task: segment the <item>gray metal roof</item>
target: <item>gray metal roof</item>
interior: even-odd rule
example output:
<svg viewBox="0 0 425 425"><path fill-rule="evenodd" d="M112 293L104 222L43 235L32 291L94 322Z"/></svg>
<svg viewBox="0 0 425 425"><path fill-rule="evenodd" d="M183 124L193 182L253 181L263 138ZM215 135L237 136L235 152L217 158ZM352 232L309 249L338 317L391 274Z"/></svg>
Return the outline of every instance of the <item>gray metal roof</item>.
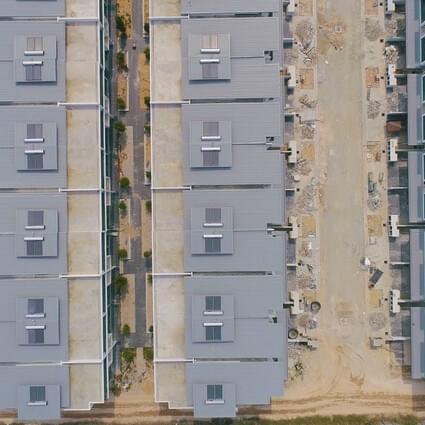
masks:
<svg viewBox="0 0 425 425"><path fill-rule="evenodd" d="M279 33L280 29L279 19L274 17L256 18L208 18L183 20L181 25L183 65L182 90L184 99L234 99L275 98L281 96L280 60L281 48ZM201 61L216 61L217 75L210 78L204 75L204 68L212 65ZM209 43L211 47L217 45L217 53L209 53L200 51ZM265 51L273 51L273 63L266 63ZM204 40L209 35L219 38L213 41Z"/></svg>
<svg viewBox="0 0 425 425"><path fill-rule="evenodd" d="M18 420L59 419L60 415L60 407L64 408L69 407L70 403L69 384L69 367L53 365L20 366L0 365L0 409L9 409L13 408L18 410ZM46 391L47 405L43 406L29 406L29 386L46 386Z"/></svg>
<svg viewBox="0 0 425 425"><path fill-rule="evenodd" d="M33 0L29 1L21 0L1 0L0 5L0 17L38 17L61 16L65 15L65 0Z"/></svg>
<svg viewBox="0 0 425 425"><path fill-rule="evenodd" d="M205 361L186 364L186 383L189 404L194 406L194 417L231 417L236 415L237 406L248 405L265 405L270 403L270 398L274 396L282 396L283 389L285 362L269 360L261 362L256 361L224 362L217 361L211 362ZM224 404L206 404L206 384L222 384L224 388L223 394Z"/></svg>
<svg viewBox="0 0 425 425"><path fill-rule="evenodd" d="M0 87L0 102L56 102L65 100L65 22L41 21L3 21L0 27L0 79L2 83ZM34 54L34 50L28 47L30 43L27 38L41 38L42 49L43 55ZM33 75L30 77L40 81L29 81L27 73L32 67L31 62L41 67L40 76Z"/></svg>
<svg viewBox="0 0 425 425"><path fill-rule="evenodd" d="M286 316L283 311L284 293L286 293L286 285L282 276L245 276L232 275L228 276L217 276L189 277L185 278L186 310L186 358L224 359L258 358L282 358L286 353ZM204 338L198 338L204 334L206 322L211 323L222 322L222 337L228 331L228 339L221 338L223 342L206 342ZM222 314L216 315L207 315L205 303L205 296L219 295L222 299ZM272 315L277 317L276 323L271 319Z"/></svg>
<svg viewBox="0 0 425 425"><path fill-rule="evenodd" d="M424 161L424 152L411 152L408 153L408 181L409 186L408 190L409 200L409 223L425 222L424 202L425 186Z"/></svg>
<svg viewBox="0 0 425 425"><path fill-rule="evenodd" d="M0 250L3 254L2 256L0 273L4 276L17 275L48 274L66 274L67 270L67 199L66 194L58 194L15 193L11 194L0 194ZM44 229L28 229L28 211L44 211ZM29 238L42 238L43 251L40 257L29 256L25 249Z"/></svg>
<svg viewBox="0 0 425 425"><path fill-rule="evenodd" d="M33 280L0 280L0 338L2 342L2 349L0 353L0 363L25 363L63 361L68 360L68 296L67 281L54 279L35 279ZM26 332L26 326L45 326L45 343L40 345L33 345L28 343ZM28 300L43 300L44 317L31 317L28 310Z"/></svg>
<svg viewBox="0 0 425 425"><path fill-rule="evenodd" d="M267 231L269 223L282 225L283 221L283 193L281 189L232 190L194 190L184 193L184 203L185 271L209 272L225 271L242 272L240 271L283 272L285 236L281 232L274 236ZM230 208L232 223L225 223L225 228L207 227L201 210L207 208ZM211 254L201 251L206 236L211 234L222 235L223 244L226 250L220 254Z"/></svg>
<svg viewBox="0 0 425 425"><path fill-rule="evenodd" d="M421 0L409 0L405 2L406 14L406 64L408 68L413 68L419 65L421 61L421 48L420 44L421 34Z"/></svg>
<svg viewBox="0 0 425 425"><path fill-rule="evenodd" d="M424 273L425 263L424 259L425 253L425 233L423 229L410 229L410 295L413 300L423 299L425 296L425 277ZM425 308L415 307L411 309L411 350L412 378L417 379L425 378Z"/></svg>
<svg viewBox="0 0 425 425"><path fill-rule="evenodd" d="M423 133L423 116L425 111L422 99L423 96L422 91L422 75L410 74L407 77L408 111L408 144L411 145L421 143L425 140L425 136Z"/></svg>
<svg viewBox="0 0 425 425"><path fill-rule="evenodd" d="M229 13L248 13L271 12L278 12L281 4L278 0L216 0L212 2L209 0L182 0L181 11L182 9L182 14L194 14Z"/></svg>
<svg viewBox="0 0 425 425"><path fill-rule="evenodd" d="M282 145L281 110L279 102L264 102L260 103L215 103L182 105L183 136L185 151L185 184L192 185L207 185L213 182L217 185L248 184L283 184L283 175L284 159L278 150L269 150L272 146L276 147ZM218 167L204 167L202 160L202 149L220 149ZM203 129L204 123L217 123L219 128L218 133L218 139L205 140Z"/></svg>
<svg viewBox="0 0 425 425"><path fill-rule="evenodd" d="M20 107L0 106L0 126L2 130L0 134L0 147L2 154L0 158L0 188L45 187L65 187L67 178L66 153L66 113L64 108L55 106ZM31 170L26 169L27 164L26 151L42 150L44 158L43 164L44 170ZM42 141L31 143L28 138L28 127L34 124L42 124Z"/></svg>

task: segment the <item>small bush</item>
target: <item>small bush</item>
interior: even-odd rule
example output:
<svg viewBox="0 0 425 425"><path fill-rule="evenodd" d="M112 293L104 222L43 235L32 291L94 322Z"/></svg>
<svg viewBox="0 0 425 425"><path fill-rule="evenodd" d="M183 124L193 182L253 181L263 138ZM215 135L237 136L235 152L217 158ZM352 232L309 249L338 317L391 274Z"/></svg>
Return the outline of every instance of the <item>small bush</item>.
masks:
<svg viewBox="0 0 425 425"><path fill-rule="evenodd" d="M124 110L126 107L126 103L124 99L120 97L118 97L117 100L117 108L120 110Z"/></svg>
<svg viewBox="0 0 425 425"><path fill-rule="evenodd" d="M144 29L145 33L149 34L150 30L150 26L149 22L145 22L144 25Z"/></svg>
<svg viewBox="0 0 425 425"><path fill-rule="evenodd" d="M134 361L136 357L136 349L134 348L126 348L122 350L121 355L123 362L127 364L131 364L135 362Z"/></svg>
<svg viewBox="0 0 425 425"><path fill-rule="evenodd" d="M117 15L116 18L116 27L119 32L121 32L122 35L126 35L126 25L124 20L122 16Z"/></svg>
<svg viewBox="0 0 425 425"><path fill-rule="evenodd" d="M121 121L116 121L114 124L114 129L119 133L124 133L126 131L126 127L124 123Z"/></svg>
<svg viewBox="0 0 425 425"><path fill-rule="evenodd" d="M110 392L115 396L119 396L121 392L121 390L118 384L114 381L112 381L109 386Z"/></svg>
<svg viewBox="0 0 425 425"><path fill-rule="evenodd" d="M145 57L148 63L149 61L150 63L150 48L148 47L147 46L144 50Z"/></svg>
<svg viewBox="0 0 425 425"><path fill-rule="evenodd" d="M128 253L126 249L122 248L120 250L119 248L118 255L119 259L123 260L128 258Z"/></svg>
<svg viewBox="0 0 425 425"><path fill-rule="evenodd" d="M145 174L147 180L151 181L151 171L146 171Z"/></svg>
<svg viewBox="0 0 425 425"><path fill-rule="evenodd" d="M143 253L144 258L150 258L152 255L152 251L150 250L148 250Z"/></svg>
<svg viewBox="0 0 425 425"><path fill-rule="evenodd" d="M148 333L153 333L154 329L152 324L151 326L150 326L148 331L150 332Z"/></svg>
<svg viewBox="0 0 425 425"><path fill-rule="evenodd" d="M144 130L146 135L150 135L151 133L151 128L150 124L145 124L144 126Z"/></svg>
<svg viewBox="0 0 425 425"><path fill-rule="evenodd" d="M147 200L145 203L145 207L147 212L150 214L151 214L152 210L152 204L151 200Z"/></svg>
<svg viewBox="0 0 425 425"><path fill-rule="evenodd" d="M154 357L153 347L143 347L143 353L144 359L148 362L152 362Z"/></svg>
<svg viewBox="0 0 425 425"><path fill-rule="evenodd" d="M126 57L124 52L123 51L119 51L116 56L117 58L117 62L118 70L121 71L128 72L128 68L126 62Z"/></svg>
<svg viewBox="0 0 425 425"><path fill-rule="evenodd" d="M152 284L153 278L151 273L150 273L148 274L147 275L147 282L150 284Z"/></svg>
<svg viewBox="0 0 425 425"><path fill-rule="evenodd" d="M121 177L120 182L120 188L124 190L128 190L130 187L130 182L129 178L124 176L125 177Z"/></svg>
<svg viewBox="0 0 425 425"><path fill-rule="evenodd" d="M122 328L122 332L121 332L124 337L126 337L130 336L131 330L129 325L128 324L124 324Z"/></svg>
<svg viewBox="0 0 425 425"><path fill-rule="evenodd" d="M144 103L147 109L150 109L150 96L145 96L144 99Z"/></svg>
<svg viewBox="0 0 425 425"><path fill-rule="evenodd" d="M121 275L117 276L114 282L118 293L121 294L125 293L128 287L128 280L125 276Z"/></svg>
<svg viewBox="0 0 425 425"><path fill-rule="evenodd" d="M121 200L118 205L119 210L123 213L127 211L127 205L125 201L123 200Z"/></svg>

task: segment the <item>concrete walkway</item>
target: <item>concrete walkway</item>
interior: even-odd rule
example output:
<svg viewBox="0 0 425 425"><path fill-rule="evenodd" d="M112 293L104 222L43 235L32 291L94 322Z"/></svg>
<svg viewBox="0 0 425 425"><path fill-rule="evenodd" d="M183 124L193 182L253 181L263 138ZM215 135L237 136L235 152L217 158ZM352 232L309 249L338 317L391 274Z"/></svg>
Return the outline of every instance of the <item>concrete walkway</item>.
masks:
<svg viewBox="0 0 425 425"><path fill-rule="evenodd" d="M131 221L138 230L141 225L141 199L150 199L150 187L144 185L144 150L143 146L144 126L146 118L146 113L140 109L139 92L139 56L144 50L147 45L143 35L143 0L133 0L132 21L132 37L127 39L125 46L121 46L128 52L129 86L129 99L128 112L118 112L119 119L123 121L125 125L133 128L133 153L132 157L134 162L134 176L129 176L131 183L131 189L127 196L131 198ZM144 258L140 231L135 231L131 244L132 259L125 263L124 274L135 274L135 310L136 326L134 331L128 339L129 346L140 347L151 344L151 335L146 332L146 301L145 276L146 268Z"/></svg>

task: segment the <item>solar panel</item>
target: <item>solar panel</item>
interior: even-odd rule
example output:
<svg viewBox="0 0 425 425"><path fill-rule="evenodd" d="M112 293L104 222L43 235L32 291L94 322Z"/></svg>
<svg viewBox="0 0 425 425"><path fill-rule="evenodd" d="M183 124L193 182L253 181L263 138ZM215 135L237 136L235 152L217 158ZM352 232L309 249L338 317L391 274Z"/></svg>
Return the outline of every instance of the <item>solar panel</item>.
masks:
<svg viewBox="0 0 425 425"><path fill-rule="evenodd" d="M202 78L205 79L217 79L218 77L218 63L202 63Z"/></svg>
<svg viewBox="0 0 425 425"><path fill-rule="evenodd" d="M43 137L43 128L42 124L27 124L27 138L30 139L39 139Z"/></svg>
<svg viewBox="0 0 425 425"><path fill-rule="evenodd" d="M205 310L208 312L212 312L221 311L221 296L206 296L205 299Z"/></svg>
<svg viewBox="0 0 425 425"><path fill-rule="evenodd" d="M204 238L205 244L205 252L208 253L220 253L221 251L221 239L217 238L206 238L205 240Z"/></svg>
<svg viewBox="0 0 425 425"><path fill-rule="evenodd" d="M32 170L38 170L43 169L43 154L41 153L29 153L31 154L27 154L27 169Z"/></svg>
<svg viewBox="0 0 425 425"><path fill-rule="evenodd" d="M219 151L204 151L202 152L203 158L203 166L206 167L215 167L219 165Z"/></svg>
<svg viewBox="0 0 425 425"><path fill-rule="evenodd" d="M37 240L27 240L26 243L26 255L29 256L42 256L43 254L43 241Z"/></svg>
<svg viewBox="0 0 425 425"><path fill-rule="evenodd" d="M205 222L208 223L221 223L221 208L206 208L205 211Z"/></svg>
<svg viewBox="0 0 425 425"><path fill-rule="evenodd" d="M219 124L216 120L215 122L203 122L203 136L206 137L215 137L219 136Z"/></svg>
<svg viewBox="0 0 425 425"><path fill-rule="evenodd" d="M45 339L44 338L44 329L27 329L28 335L28 343L31 344L44 344Z"/></svg>
<svg viewBox="0 0 425 425"><path fill-rule="evenodd" d="M42 402L46 401L46 390L45 386L30 386L30 402L33 403Z"/></svg>
<svg viewBox="0 0 425 425"><path fill-rule="evenodd" d="M221 326L206 326L205 329L205 337L206 341L220 341L221 339Z"/></svg>
<svg viewBox="0 0 425 425"><path fill-rule="evenodd" d="M44 211L40 210L42 211L28 211L28 226L43 226L44 224Z"/></svg>
<svg viewBox="0 0 425 425"><path fill-rule="evenodd" d="M32 315L39 314L43 314L44 312L44 299L40 298L41 299L28 299L28 314Z"/></svg>

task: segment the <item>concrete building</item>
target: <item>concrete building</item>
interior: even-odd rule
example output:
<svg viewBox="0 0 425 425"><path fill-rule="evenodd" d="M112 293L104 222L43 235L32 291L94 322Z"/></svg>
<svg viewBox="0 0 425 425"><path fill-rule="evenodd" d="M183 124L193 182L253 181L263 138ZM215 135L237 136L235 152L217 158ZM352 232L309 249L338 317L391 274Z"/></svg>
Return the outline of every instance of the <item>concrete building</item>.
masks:
<svg viewBox="0 0 425 425"><path fill-rule="evenodd" d="M280 151L283 141L283 81L280 75L282 64L282 7L279 1L158 0L151 3L151 97L154 337L155 401L167 403L169 408L193 410L195 417L233 417L242 405L268 405L272 397L282 395L287 373L287 314L283 307L287 296L286 279L286 234L278 230L285 221L285 158Z"/></svg>
<svg viewBox="0 0 425 425"><path fill-rule="evenodd" d="M425 158L423 150L410 151L408 153L409 222L419 227L410 230L410 298L416 300L425 299L425 287L424 264L425 248L424 244L425 232L421 225L425 220ZM410 69L420 69L425 61L425 34L422 25L425 21L425 2L420 0L406 2L406 67ZM425 111L424 107L425 93L424 88L425 74L412 73L407 76L408 102L408 144L412 146L421 146L425 139ZM425 308L415 307L411 309L411 348L412 378L417 379L425 379Z"/></svg>
<svg viewBox="0 0 425 425"><path fill-rule="evenodd" d="M3 256L0 265L0 333L2 341L0 356L0 409L16 412L19 420L57 420L63 411L88 410L95 403L102 403L109 395L109 381L114 359L114 320L111 305L113 294L111 283L113 250L108 230L111 224L109 108L108 53L109 46L108 21L111 6L104 0L1 0L0 5L0 140L0 247Z"/></svg>

